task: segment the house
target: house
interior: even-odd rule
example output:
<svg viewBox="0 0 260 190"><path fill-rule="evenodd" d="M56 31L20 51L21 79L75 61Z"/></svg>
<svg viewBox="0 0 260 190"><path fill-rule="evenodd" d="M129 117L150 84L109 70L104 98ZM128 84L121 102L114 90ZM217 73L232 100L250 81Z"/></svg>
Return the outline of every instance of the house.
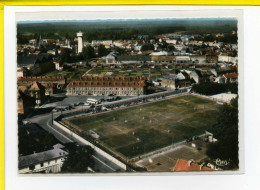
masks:
<svg viewBox="0 0 260 190"><path fill-rule="evenodd" d="M116 62L117 57L114 55L110 54L106 56L106 64L115 64Z"/></svg>
<svg viewBox="0 0 260 190"><path fill-rule="evenodd" d="M176 88L176 80L179 79L175 76L163 76L163 78L161 80L161 86L171 90L175 90Z"/></svg>
<svg viewBox="0 0 260 190"><path fill-rule="evenodd" d="M210 71L195 70L191 72L190 77L192 79L197 83L206 82L212 82L213 80L214 75L212 75L214 74Z"/></svg>
<svg viewBox="0 0 260 190"><path fill-rule="evenodd" d="M167 56L172 55L172 53L165 51L162 51L158 52L153 52L149 55L152 56Z"/></svg>
<svg viewBox="0 0 260 190"><path fill-rule="evenodd" d="M173 167L173 171L214 171L214 170L208 167L203 165L203 164L200 165L196 163L192 160L187 161L182 159L178 159L176 164L174 168Z"/></svg>
<svg viewBox="0 0 260 190"><path fill-rule="evenodd" d="M54 50L48 50L47 53L50 54L54 55L55 56L56 55L56 51Z"/></svg>
<svg viewBox="0 0 260 190"><path fill-rule="evenodd" d="M186 64L191 62L191 61L189 56L176 56L176 63L179 64Z"/></svg>
<svg viewBox="0 0 260 190"><path fill-rule="evenodd" d="M40 74L40 73L50 69L52 69L49 67L49 63L52 62L52 55L50 54L45 53L43 54L34 55L32 54L28 56L18 56L17 59L17 66L20 68L24 67L31 71L34 75Z"/></svg>
<svg viewBox="0 0 260 190"><path fill-rule="evenodd" d="M237 83L238 81L238 73L236 72L232 72L234 73L228 73L224 74L224 76L226 83Z"/></svg>
<svg viewBox="0 0 260 190"><path fill-rule="evenodd" d="M63 65L60 60L57 60L53 61L53 62L55 66L55 69L59 71L62 71L63 69Z"/></svg>
<svg viewBox="0 0 260 190"><path fill-rule="evenodd" d="M187 71L183 70L177 74L176 85L175 83L176 88L179 88L190 87L193 82L194 84L194 80L190 79L189 71L185 72Z"/></svg>
<svg viewBox="0 0 260 190"><path fill-rule="evenodd" d="M30 41L29 39L29 44L32 45L36 45L37 43L37 39L31 39Z"/></svg>
<svg viewBox="0 0 260 190"><path fill-rule="evenodd" d="M203 55L191 55L190 58L192 63L200 65L201 64L206 64L206 57Z"/></svg>
<svg viewBox="0 0 260 190"><path fill-rule="evenodd" d="M151 56L151 62L158 63L174 63L176 61L176 57L174 56Z"/></svg>
<svg viewBox="0 0 260 190"><path fill-rule="evenodd" d="M214 75L216 77L214 82L221 83L233 83L238 81L238 76L237 67L226 67L228 68L220 69L211 69L211 71Z"/></svg>
<svg viewBox="0 0 260 190"><path fill-rule="evenodd" d="M177 74L177 78L180 80L189 79L190 78L188 73L182 70L182 71Z"/></svg>
<svg viewBox="0 0 260 190"><path fill-rule="evenodd" d="M65 146L56 145L58 146L54 146L54 149L42 152L36 153L30 155L24 156L19 157L19 166L18 164L20 174L42 173L57 173L61 172L61 169L64 162L68 153L62 149Z"/></svg>
<svg viewBox="0 0 260 190"><path fill-rule="evenodd" d="M92 40L92 46L96 46L101 44L105 46L106 48L111 46L113 43L113 41L111 40Z"/></svg>
<svg viewBox="0 0 260 190"><path fill-rule="evenodd" d="M24 67L25 68L29 70L34 74L35 74L35 75L40 73L41 72L40 67L40 63L41 63L39 59L35 56L31 55L29 56L18 56L17 59L18 68L20 68L20 69Z"/></svg>
<svg viewBox="0 0 260 190"><path fill-rule="evenodd" d="M37 77L36 76L33 76L29 77L19 77L17 83L19 88L21 86L25 86L29 88L34 84L32 83L37 82L41 84L41 85L45 87L45 95L52 95L58 91L60 91L65 86L66 82L66 78L62 76L52 77L41 76ZM53 89L50 89L51 88Z"/></svg>
<svg viewBox="0 0 260 190"><path fill-rule="evenodd" d="M113 42L113 43L115 47L124 48L124 42L120 40L117 40Z"/></svg>
<svg viewBox="0 0 260 190"><path fill-rule="evenodd" d="M172 44L176 45L177 41L176 39L166 39L166 43L171 44Z"/></svg>
<svg viewBox="0 0 260 190"><path fill-rule="evenodd" d="M218 61L218 57L217 53L210 53L206 54L206 62L209 63L217 63Z"/></svg>
<svg viewBox="0 0 260 190"><path fill-rule="evenodd" d="M222 74L218 75L215 79L214 82L218 83L223 84L227 83L226 78L225 79L224 74Z"/></svg>
<svg viewBox="0 0 260 190"><path fill-rule="evenodd" d="M17 67L17 77L31 76L32 74L32 72L25 67Z"/></svg>
<svg viewBox="0 0 260 190"><path fill-rule="evenodd" d="M34 82L32 86L28 89L28 92L30 96L31 97L35 99L36 106L37 106L41 105L45 96L45 89L40 83L36 82Z"/></svg>
<svg viewBox="0 0 260 190"><path fill-rule="evenodd" d="M223 62L237 64L238 62L238 57L236 56L231 56L227 54L222 54L218 56L218 60L219 62Z"/></svg>
<svg viewBox="0 0 260 190"><path fill-rule="evenodd" d="M118 58L118 62L122 64L135 64L150 63L151 61L151 57L149 56L135 55L137 56L119 56Z"/></svg>
<svg viewBox="0 0 260 190"><path fill-rule="evenodd" d="M186 46L181 44L176 44L178 45L174 45L174 46L177 51L181 51L182 49L186 48Z"/></svg>
<svg viewBox="0 0 260 190"><path fill-rule="evenodd" d="M190 79L183 79L181 80L177 79L176 82L176 88L182 88L189 87L193 84L191 83L195 83L194 80Z"/></svg>

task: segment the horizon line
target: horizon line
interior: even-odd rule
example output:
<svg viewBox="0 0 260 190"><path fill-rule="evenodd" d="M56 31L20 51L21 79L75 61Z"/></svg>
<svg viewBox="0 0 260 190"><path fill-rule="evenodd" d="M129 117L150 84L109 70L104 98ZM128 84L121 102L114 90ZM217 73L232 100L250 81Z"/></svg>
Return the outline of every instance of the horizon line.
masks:
<svg viewBox="0 0 260 190"><path fill-rule="evenodd" d="M182 18L146 18L138 19L140 18L126 19L104 19L86 20L74 20L76 19L68 20L31 20L17 21L17 24L25 24L42 23L56 23L61 22L59 23L72 22L94 22L111 21L116 21L120 22L125 21L145 21L149 20L153 21L166 20L231 20L235 21L238 19L235 17L214 17L210 18L200 17L194 18L193 16L192 18L188 17L184 17Z"/></svg>

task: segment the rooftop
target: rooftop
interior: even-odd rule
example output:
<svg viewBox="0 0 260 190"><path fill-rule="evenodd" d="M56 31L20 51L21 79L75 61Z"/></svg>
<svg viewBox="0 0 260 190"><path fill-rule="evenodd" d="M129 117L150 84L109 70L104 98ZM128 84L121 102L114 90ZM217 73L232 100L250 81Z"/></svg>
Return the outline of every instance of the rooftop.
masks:
<svg viewBox="0 0 260 190"><path fill-rule="evenodd" d="M36 153L29 155L25 156L21 156L19 159L19 168L22 168L39 163L40 163L51 160L66 156L69 154L65 151L59 148L55 148L55 149L50 150L38 153Z"/></svg>
<svg viewBox="0 0 260 190"><path fill-rule="evenodd" d="M18 81L54 81L59 80L63 80L66 78L63 76L49 76L51 77L43 76L36 76L38 77L34 76L29 76L27 77L20 77L19 76Z"/></svg>
<svg viewBox="0 0 260 190"><path fill-rule="evenodd" d="M173 170L176 171L212 171L214 170L205 166L203 166L193 162L194 161L188 161L180 159L178 159L176 164Z"/></svg>
<svg viewBox="0 0 260 190"><path fill-rule="evenodd" d="M17 56L17 64L22 66L34 64L38 63L43 62L46 60L48 60L52 58L52 55L47 53L43 53L43 54L34 55L24 56Z"/></svg>
<svg viewBox="0 0 260 190"><path fill-rule="evenodd" d="M143 87L146 85L144 76L136 77L122 76L124 77L114 76L96 77L91 76L87 76L85 77L81 77L80 80L76 81L73 81L68 84L68 87L76 86L79 87Z"/></svg>

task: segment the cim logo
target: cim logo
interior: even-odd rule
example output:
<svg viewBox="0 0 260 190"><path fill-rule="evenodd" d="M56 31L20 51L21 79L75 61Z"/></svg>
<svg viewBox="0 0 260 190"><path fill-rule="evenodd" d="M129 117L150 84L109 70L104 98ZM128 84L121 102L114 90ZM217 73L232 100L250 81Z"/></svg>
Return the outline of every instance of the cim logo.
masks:
<svg viewBox="0 0 260 190"><path fill-rule="evenodd" d="M224 160L222 160L218 158L215 160L216 165L219 166L225 166L230 165L230 161Z"/></svg>

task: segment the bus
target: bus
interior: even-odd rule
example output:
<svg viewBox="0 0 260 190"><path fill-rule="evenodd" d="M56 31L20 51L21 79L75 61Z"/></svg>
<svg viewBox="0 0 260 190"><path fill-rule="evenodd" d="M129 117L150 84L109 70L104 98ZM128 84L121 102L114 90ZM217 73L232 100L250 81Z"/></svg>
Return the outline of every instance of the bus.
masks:
<svg viewBox="0 0 260 190"><path fill-rule="evenodd" d="M88 104L95 104L96 105L101 103L101 101L96 99L90 98L88 98L87 101Z"/></svg>

